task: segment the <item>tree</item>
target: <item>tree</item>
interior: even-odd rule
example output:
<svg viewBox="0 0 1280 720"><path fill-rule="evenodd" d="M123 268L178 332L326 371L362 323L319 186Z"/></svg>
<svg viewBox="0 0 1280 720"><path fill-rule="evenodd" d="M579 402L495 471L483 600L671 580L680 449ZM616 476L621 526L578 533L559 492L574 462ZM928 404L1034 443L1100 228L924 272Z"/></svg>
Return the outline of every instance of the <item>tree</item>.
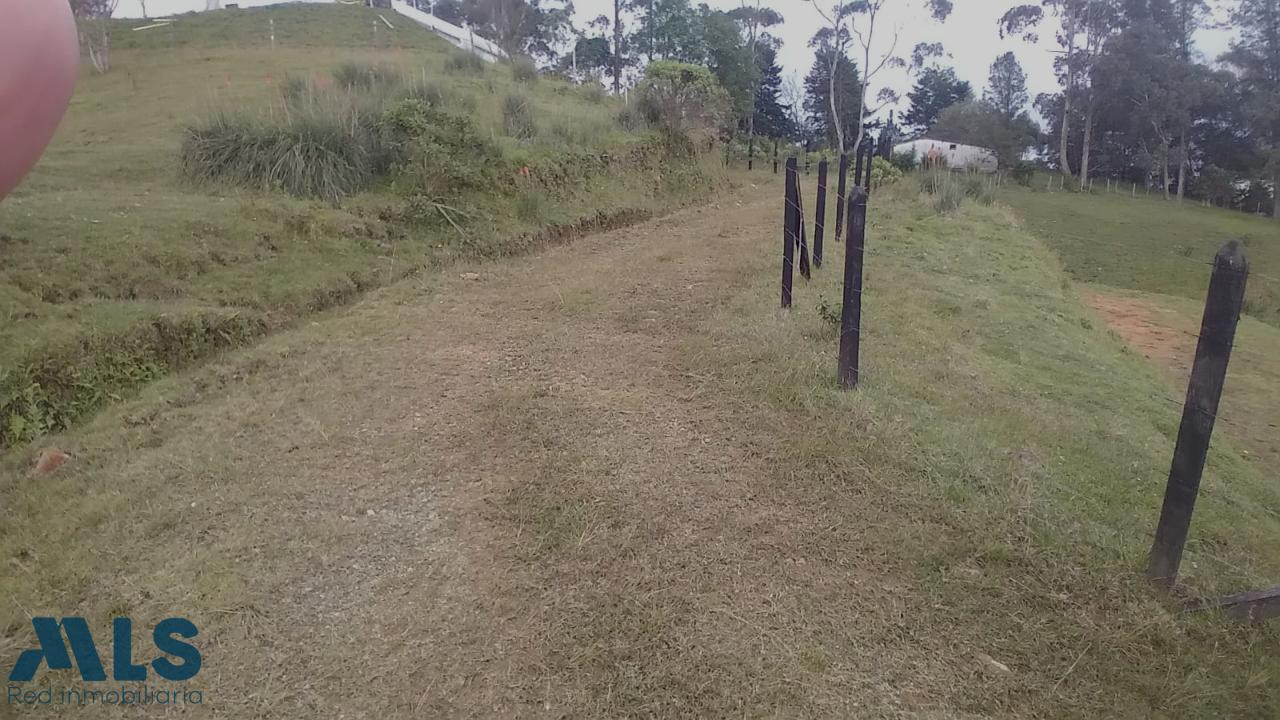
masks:
<svg viewBox="0 0 1280 720"><path fill-rule="evenodd" d="M77 24L81 45L87 55L94 70L99 73L106 73L110 68L110 19L116 8L119 0L71 0L70 5Z"/></svg>
<svg viewBox="0 0 1280 720"><path fill-rule="evenodd" d="M1085 106L1081 162L1081 188L1087 183L1088 151L1092 129L1093 95L1087 88L1087 78L1091 77L1094 63L1106 36L1116 26L1111 16L1113 9L1107 0L1040 0L1039 4L1015 5L1000 18L1000 35L1015 34L1033 42L1038 40L1037 29L1049 13L1059 19L1059 28L1054 34L1063 52L1055 64L1064 85L1058 125L1060 170L1067 175L1072 174L1068 151L1071 120L1075 105L1082 102Z"/></svg>
<svg viewBox="0 0 1280 720"><path fill-rule="evenodd" d="M836 52L830 56L829 78L832 84L828 94L833 99L837 97L834 84L837 77L835 64L843 54L850 38L855 38L862 51L864 75L860 84L857 111L855 150L859 147L864 137L866 118L885 105L897 101L899 96L889 88L883 88L877 95L877 107L869 107L866 95L871 82L886 68L906 63L894 55L900 34L897 28L893 28L892 36L887 48L880 44L882 37L877 34L877 23L889 0L852 0L848 2L837 0L808 0L828 24L826 28L834 39ZM952 10L952 0L925 0L925 4L936 21L944 21ZM842 128L844 124L833 101L832 110L838 134L838 145L841 152L845 151L845 140ZM917 45L917 50L928 45Z"/></svg>
<svg viewBox="0 0 1280 720"><path fill-rule="evenodd" d="M997 58L990 67L988 86L984 93L984 99L1005 116L1012 119L1024 110L1029 100L1026 83L1026 75L1013 52L1006 52Z"/></svg>
<svg viewBox="0 0 1280 720"><path fill-rule="evenodd" d="M757 120L761 114L763 101L763 113L768 116L777 103L777 94L781 83L780 72L776 64L776 42L762 34L765 29L783 23L783 16L772 9L761 7L761 0L756 0L754 5L747 4L747 0L741 0L742 5L729 13L743 29L750 55L751 66L757 69L753 108L747 123L748 143L753 146ZM773 52L773 57L767 64L761 65L762 51L766 49ZM767 79L766 72L774 69L779 71L771 78L774 83L767 89L764 84ZM775 129L785 127L786 123L779 124L776 117L770 120Z"/></svg>
<svg viewBox="0 0 1280 720"><path fill-rule="evenodd" d="M1010 119L992 105L981 101L968 100L951 106L942 111L937 121L927 134L931 138L989 148L996 153L1000 166L1006 168L1011 167L1019 161L1026 149L1034 143L1040 131L1025 113Z"/></svg>
<svg viewBox="0 0 1280 720"><path fill-rule="evenodd" d="M613 59L608 40L603 37L592 37L584 36L576 39L572 53L561 57L557 67L560 71L570 73L576 82L598 82L602 74L612 66Z"/></svg>
<svg viewBox="0 0 1280 720"><path fill-rule="evenodd" d="M566 0L462 0L467 22L478 34L496 43L510 56L526 55L552 59L556 56L555 47L563 43L571 31L572 4Z"/></svg>
<svg viewBox="0 0 1280 720"><path fill-rule="evenodd" d="M1230 16L1238 31L1238 36L1222 59L1231 66L1238 79L1241 107L1245 121L1264 161L1263 172L1269 177L1274 197L1280 199L1280 86L1280 0L1240 0ZM1272 202L1272 216L1280 219L1280 201Z"/></svg>
<svg viewBox="0 0 1280 720"><path fill-rule="evenodd" d="M797 129L780 101L783 85L781 69L777 61L777 51L767 44L758 49L756 57L761 80L756 90L752 121L749 131L757 130L769 137L789 137L794 135Z"/></svg>
<svg viewBox="0 0 1280 720"><path fill-rule="evenodd" d="M862 95L862 86L856 64L844 53L839 50L841 43L833 42L831 28L821 28L809 44L815 48L814 63L804 81L805 95L804 106L812 131L838 152L845 152L845 138L856 133L859 114L857 107Z"/></svg>
<svg viewBox="0 0 1280 720"><path fill-rule="evenodd" d="M464 6L462 0L436 0L431 7L431 13L436 17L458 26L463 26L468 22L467 17L467 10Z"/></svg>
<svg viewBox="0 0 1280 720"><path fill-rule="evenodd" d="M625 36L623 23L621 14L624 6L624 0L613 0L613 17L612 80L614 95L621 94L621 79L625 53L624 40Z"/></svg>
<svg viewBox="0 0 1280 720"><path fill-rule="evenodd" d="M720 84L729 94L733 104L734 117L742 124L749 124L754 114L754 101L759 82L760 72L754 60L755 53L744 40L737 22L730 14L701 5L698 10L694 32L699 46L688 48L685 53L688 61L705 63L715 76Z"/></svg>
<svg viewBox="0 0 1280 720"><path fill-rule="evenodd" d="M902 117L903 122L915 128L917 132L923 132L931 128L943 110L950 106L973 98L972 88L968 82L959 79L952 68L931 68L923 69L914 87L908 94L910 105L908 110Z"/></svg>

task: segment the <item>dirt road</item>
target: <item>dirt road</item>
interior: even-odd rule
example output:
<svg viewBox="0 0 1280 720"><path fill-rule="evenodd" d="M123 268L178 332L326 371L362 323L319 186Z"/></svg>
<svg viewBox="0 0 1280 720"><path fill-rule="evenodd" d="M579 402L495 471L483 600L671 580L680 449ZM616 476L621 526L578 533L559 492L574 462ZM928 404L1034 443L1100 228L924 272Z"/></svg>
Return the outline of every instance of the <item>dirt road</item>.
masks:
<svg viewBox="0 0 1280 720"><path fill-rule="evenodd" d="M761 263L760 249L775 243L775 192L747 187L702 207L508 261L476 265L375 294L357 306L185 380L175 380L88 431L76 466L56 482L108 482L131 491L118 501L131 522L110 524L77 561L91 577L86 609L144 615L185 607L203 628L205 707L220 716L385 718L847 715L859 707L890 711L919 688L947 684L928 650L882 674L877 644L892 640L905 609L884 543L858 539L882 512L870 502L856 524L832 510L830 493L850 495L838 482L817 493L783 492L794 479L783 448L800 434L765 406L743 407L694 370L704 326ZM871 550L860 559L835 550L857 545ZM874 632L848 623L852 616L874 624ZM864 598L861 586L888 590Z"/></svg>

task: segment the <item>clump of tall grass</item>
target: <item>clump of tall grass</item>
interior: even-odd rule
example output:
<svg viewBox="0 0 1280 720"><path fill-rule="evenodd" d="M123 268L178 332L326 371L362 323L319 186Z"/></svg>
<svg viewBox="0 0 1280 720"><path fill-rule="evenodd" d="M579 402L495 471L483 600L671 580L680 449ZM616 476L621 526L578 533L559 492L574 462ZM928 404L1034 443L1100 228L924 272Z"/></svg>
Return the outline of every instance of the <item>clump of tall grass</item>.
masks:
<svg viewBox="0 0 1280 720"><path fill-rule="evenodd" d="M995 201L995 187L993 179L974 173L967 173L964 177L963 186L965 195L984 205L992 205Z"/></svg>
<svg viewBox="0 0 1280 720"><path fill-rule="evenodd" d="M517 57L512 62L511 70L513 80L518 83L526 85L533 85L538 81L539 75L537 67L533 60L527 57Z"/></svg>
<svg viewBox="0 0 1280 720"><path fill-rule="evenodd" d="M965 195L964 189L949 170L938 167L931 167L920 171L918 178L921 192L929 196L934 210L940 214L949 213L959 208Z"/></svg>
<svg viewBox="0 0 1280 720"><path fill-rule="evenodd" d="M187 129L180 150L180 170L185 177L197 183L219 183L267 191L282 191L298 197L312 197L335 201L369 187L388 167L391 161L389 150L382 141L376 109L335 101L328 103L311 103L287 110L282 120L261 119L248 116L219 113Z"/></svg>
<svg viewBox="0 0 1280 720"><path fill-rule="evenodd" d="M393 87L403 82L403 76L397 69L383 65L347 61L337 66L332 73L333 79L338 86L349 91L359 91Z"/></svg>
<svg viewBox="0 0 1280 720"><path fill-rule="evenodd" d="M484 61L477 56L464 50L456 49L449 54L444 63L444 70L449 73L460 74L481 74L484 70Z"/></svg>
<svg viewBox="0 0 1280 720"><path fill-rule="evenodd" d="M502 106L503 129L506 135L519 139L530 139L536 136L537 130L531 103L523 95L511 94L505 97Z"/></svg>

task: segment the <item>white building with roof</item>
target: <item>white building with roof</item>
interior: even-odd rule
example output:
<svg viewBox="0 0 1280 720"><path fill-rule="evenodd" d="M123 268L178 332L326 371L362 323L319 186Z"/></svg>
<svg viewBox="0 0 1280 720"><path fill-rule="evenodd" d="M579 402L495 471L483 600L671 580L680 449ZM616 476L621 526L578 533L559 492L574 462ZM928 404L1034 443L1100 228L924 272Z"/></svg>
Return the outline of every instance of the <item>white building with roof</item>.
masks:
<svg viewBox="0 0 1280 720"><path fill-rule="evenodd" d="M917 164L922 163L932 157L942 158L948 168L969 170L986 173L995 173L998 169L998 161L996 153L988 148L936 139L923 138L898 144L893 147L894 153L911 153Z"/></svg>

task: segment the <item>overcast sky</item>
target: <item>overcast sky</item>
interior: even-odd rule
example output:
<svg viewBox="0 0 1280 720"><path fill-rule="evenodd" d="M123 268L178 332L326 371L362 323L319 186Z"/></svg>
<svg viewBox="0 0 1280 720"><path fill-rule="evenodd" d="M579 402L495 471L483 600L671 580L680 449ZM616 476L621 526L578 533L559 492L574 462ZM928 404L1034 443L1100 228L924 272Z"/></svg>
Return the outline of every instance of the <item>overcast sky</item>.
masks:
<svg viewBox="0 0 1280 720"><path fill-rule="evenodd" d="M906 55L919 42L941 42L949 56L942 61L953 66L961 78L970 82L979 96L986 84L989 66L998 55L1013 50L1027 72L1030 95L1058 90L1052 69L1053 32L1047 28L1037 46L1012 38L1000 39L996 21L1008 8L1018 3L1013 0L954 0L955 11L945 23L936 23L924 8L924 0L890 0L877 27L876 49L884 53L897 34L897 52ZM823 24L823 19L808 0L765 0L762 4L778 11L787 21L773 32L784 42L780 53L785 75L802 79L814 59L807 42ZM206 0L147 0L148 14L152 16L203 9ZM583 27L597 15L612 13L612 0L574 0L578 26ZM1209 58L1216 58L1227 46L1229 35L1222 31L1202 31L1197 39L1199 50ZM886 70L873 79L871 98L883 87L892 87L905 97L908 81L902 71ZM120 0L116 15L120 17L141 17L139 0ZM739 6L741 0L705 0L710 6L727 10ZM242 6L271 4L271 0L241 0ZM863 64L860 48L855 47L855 59L861 68ZM826 8L833 0L817 0Z"/></svg>

